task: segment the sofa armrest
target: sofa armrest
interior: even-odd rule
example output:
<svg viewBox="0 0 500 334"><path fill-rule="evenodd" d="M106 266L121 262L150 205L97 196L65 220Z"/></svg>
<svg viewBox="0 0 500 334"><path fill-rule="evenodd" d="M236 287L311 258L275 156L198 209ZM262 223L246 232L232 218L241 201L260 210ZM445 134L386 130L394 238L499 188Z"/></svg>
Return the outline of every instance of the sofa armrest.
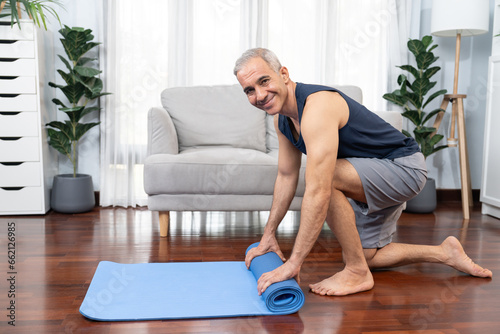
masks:
<svg viewBox="0 0 500 334"><path fill-rule="evenodd" d="M164 108L154 107L148 111L148 148L147 152L148 156L155 154L179 154L179 148L177 134L175 127L171 118L167 111Z"/></svg>

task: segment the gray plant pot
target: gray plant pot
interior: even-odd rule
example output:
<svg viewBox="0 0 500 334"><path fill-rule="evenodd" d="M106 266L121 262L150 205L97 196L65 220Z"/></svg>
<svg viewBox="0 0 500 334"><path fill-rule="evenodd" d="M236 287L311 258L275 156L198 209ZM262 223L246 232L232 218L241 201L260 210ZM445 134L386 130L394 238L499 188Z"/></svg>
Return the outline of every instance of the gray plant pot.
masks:
<svg viewBox="0 0 500 334"><path fill-rule="evenodd" d="M435 210L437 205L435 179L429 178L426 183L422 191L415 197L407 202L405 211L412 213L430 213Z"/></svg>
<svg viewBox="0 0 500 334"><path fill-rule="evenodd" d="M95 205L95 201L92 178L90 175L82 174L78 174L74 178L72 174L55 175L51 195L51 208L55 211L63 213L80 213L89 211L93 209Z"/></svg>

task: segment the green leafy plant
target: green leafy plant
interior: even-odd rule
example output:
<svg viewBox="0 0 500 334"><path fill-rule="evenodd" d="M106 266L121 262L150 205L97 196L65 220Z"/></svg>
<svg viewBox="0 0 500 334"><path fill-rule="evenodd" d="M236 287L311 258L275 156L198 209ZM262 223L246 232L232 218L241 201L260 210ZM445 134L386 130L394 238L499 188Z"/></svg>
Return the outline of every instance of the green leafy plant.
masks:
<svg viewBox="0 0 500 334"><path fill-rule="evenodd" d="M47 13L54 17L60 22L59 16L53 7L55 5L64 8L60 0L6 0L0 2L0 18L11 16L11 26L17 23L20 29L21 27L20 23L21 13L21 8L24 7L24 10L29 17L39 28L43 24L44 29L47 30ZM4 13L1 13L3 9Z"/></svg>
<svg viewBox="0 0 500 334"><path fill-rule="evenodd" d="M428 121L439 113L445 111L442 109L436 109L427 113L424 110L434 99L447 92L445 89L436 91L428 97L425 96L433 89L437 82L430 79L441 69L437 66L430 67L439 57L435 57L432 52L438 45L432 45L432 36L424 36L421 40L417 39L409 40L407 44L409 51L414 55L417 67L410 65L397 66L411 75L409 76L402 74L398 77L397 82L400 87L391 93L384 94L383 98L399 106L403 107L404 111L402 115L411 121L416 127L413 131L414 137L420 147L422 152L426 158L430 155L447 147L447 145L436 146L443 138L441 134L436 134L437 129L431 126L426 126ZM407 131L403 129L403 133L409 137L413 136Z"/></svg>
<svg viewBox="0 0 500 334"><path fill-rule="evenodd" d="M103 81L97 77L102 72L90 65L98 58L83 57L87 52L100 44L92 41L94 37L91 30L77 27L71 28L66 26L58 31L64 38L61 39L67 58L58 55L66 67L67 71L59 70L57 71L66 83L65 85L58 85L49 81L49 86L60 89L68 101L69 105L65 104L58 99L51 100L57 105L60 106L59 110L65 113L69 119L64 122L54 121L46 124L48 128L49 144L58 151L69 158L73 166L73 176L76 177L78 152L77 154L78 143L84 134L92 128L101 123L99 122L83 123L80 122L85 115L101 109L97 107L87 107L88 103L95 100L100 97L109 93L103 92Z"/></svg>

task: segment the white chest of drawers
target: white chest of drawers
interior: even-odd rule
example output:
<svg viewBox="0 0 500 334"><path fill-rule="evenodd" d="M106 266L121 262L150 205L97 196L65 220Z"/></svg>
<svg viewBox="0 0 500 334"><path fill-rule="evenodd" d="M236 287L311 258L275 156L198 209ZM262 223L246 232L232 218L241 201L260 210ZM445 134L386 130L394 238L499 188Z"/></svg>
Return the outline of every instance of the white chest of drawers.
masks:
<svg viewBox="0 0 500 334"><path fill-rule="evenodd" d="M0 21L0 215L22 215L45 214L50 208L50 190L53 177L57 172L57 153L48 146L45 124L55 119L56 107L50 102L54 93L47 83L53 81L53 57L45 57L52 52L51 43L44 43L42 34L35 30L33 23L28 20L23 21L21 30L17 26L11 27L9 21Z"/></svg>

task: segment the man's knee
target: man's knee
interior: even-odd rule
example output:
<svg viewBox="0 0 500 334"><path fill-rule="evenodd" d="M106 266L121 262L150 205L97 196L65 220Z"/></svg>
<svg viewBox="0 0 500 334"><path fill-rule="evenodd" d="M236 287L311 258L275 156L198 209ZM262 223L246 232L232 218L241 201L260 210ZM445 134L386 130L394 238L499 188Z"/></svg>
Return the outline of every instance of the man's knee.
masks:
<svg viewBox="0 0 500 334"><path fill-rule="evenodd" d="M366 200L361 180L356 170L352 164L348 161L344 159L339 159L335 169L335 173L332 186L333 188L342 192L348 197L352 198L359 201L365 202Z"/></svg>
<svg viewBox="0 0 500 334"><path fill-rule="evenodd" d="M369 267L371 262L375 256L378 250L378 249L374 248L376 249L363 249L364 256ZM344 265L345 263L345 259L344 252L342 252L342 258Z"/></svg>
<svg viewBox="0 0 500 334"><path fill-rule="evenodd" d="M379 249L373 248L375 249L363 249L364 255L367 263L369 267L371 267L370 264L373 259L375 256L378 250Z"/></svg>
<svg viewBox="0 0 500 334"><path fill-rule="evenodd" d="M357 172L353 165L348 161L344 159L338 159L336 163L335 172L333 180L333 186L340 190L343 188L347 188L355 184L361 184L361 181Z"/></svg>

